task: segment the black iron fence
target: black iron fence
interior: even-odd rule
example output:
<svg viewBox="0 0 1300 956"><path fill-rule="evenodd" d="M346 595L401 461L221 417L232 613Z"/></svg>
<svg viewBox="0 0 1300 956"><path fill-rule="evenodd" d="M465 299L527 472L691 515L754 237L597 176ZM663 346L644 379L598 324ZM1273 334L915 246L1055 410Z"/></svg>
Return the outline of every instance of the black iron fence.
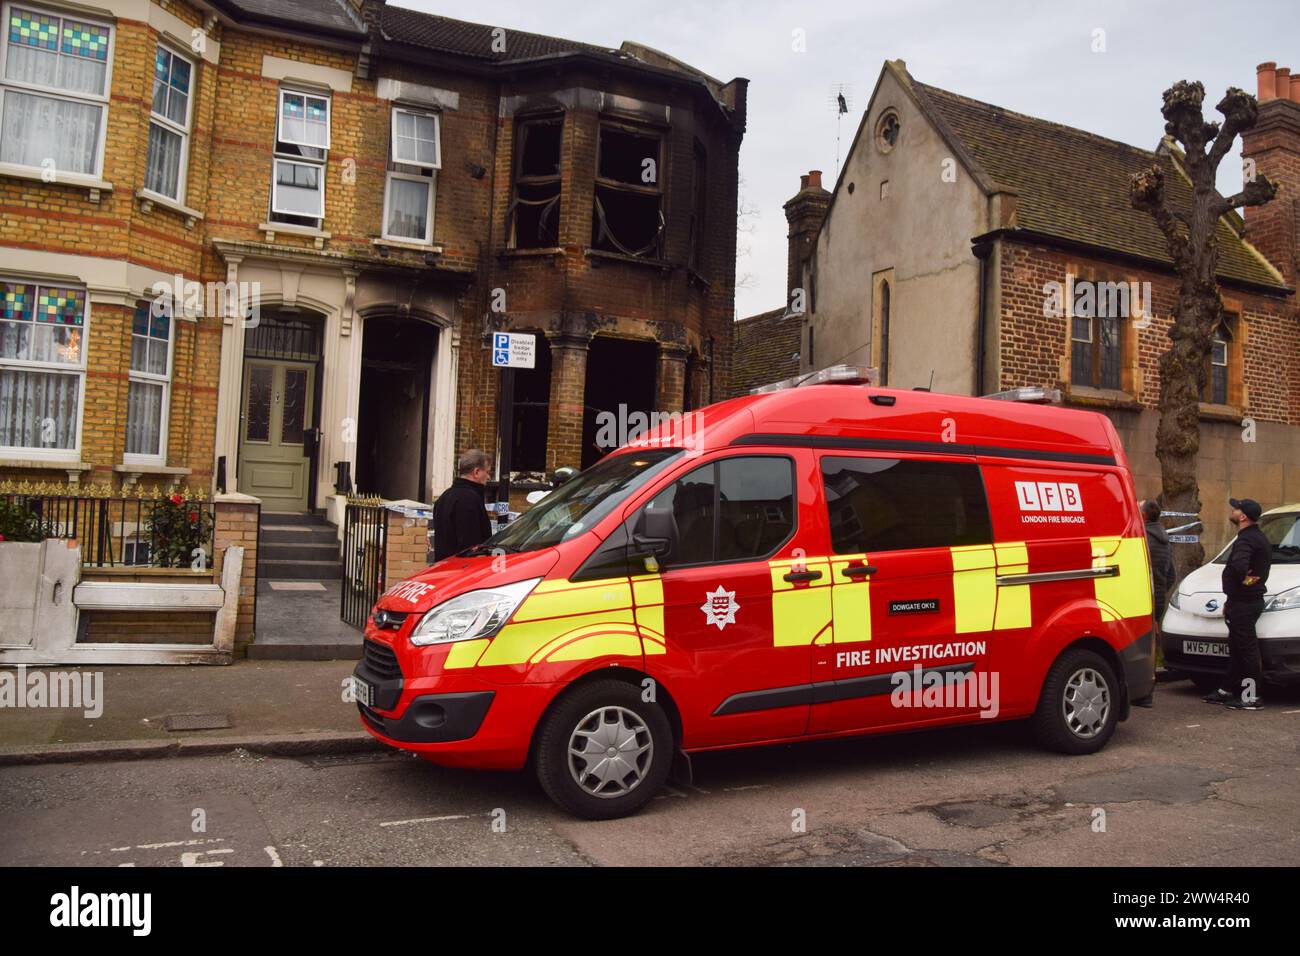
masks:
<svg viewBox="0 0 1300 956"><path fill-rule="evenodd" d="M33 494L20 491L0 491L0 531L10 540L76 539L81 546L83 565L98 567L171 567L203 570L211 568L215 519L214 505L210 500L183 495L151 497L119 497L67 494Z"/></svg>
<svg viewBox="0 0 1300 956"><path fill-rule="evenodd" d="M343 545L343 574L341 606L341 618L347 623L358 628L363 628L372 607L385 587L385 551L387 536L388 509L380 503L367 501L349 501L346 510Z"/></svg>

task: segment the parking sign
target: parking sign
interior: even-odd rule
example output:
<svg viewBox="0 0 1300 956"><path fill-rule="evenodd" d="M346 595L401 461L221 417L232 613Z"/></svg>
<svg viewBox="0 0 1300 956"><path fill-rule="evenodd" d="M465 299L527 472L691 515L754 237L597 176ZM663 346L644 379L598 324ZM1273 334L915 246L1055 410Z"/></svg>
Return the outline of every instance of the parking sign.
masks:
<svg viewBox="0 0 1300 956"><path fill-rule="evenodd" d="M535 367L535 335L528 333L516 333L494 332L493 336L492 349L492 364L496 367L531 369Z"/></svg>

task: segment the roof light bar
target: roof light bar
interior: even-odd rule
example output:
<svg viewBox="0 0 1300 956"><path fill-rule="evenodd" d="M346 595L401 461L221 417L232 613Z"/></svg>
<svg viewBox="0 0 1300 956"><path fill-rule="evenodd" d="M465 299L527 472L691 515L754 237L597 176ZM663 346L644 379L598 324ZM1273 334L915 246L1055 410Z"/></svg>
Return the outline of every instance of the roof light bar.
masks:
<svg viewBox="0 0 1300 956"><path fill-rule="evenodd" d="M1039 404L1060 404L1062 400L1061 390L1042 387L1018 387L1012 389L984 395L983 398L989 399Z"/></svg>
<svg viewBox="0 0 1300 956"><path fill-rule="evenodd" d="M750 389L749 394L764 394L797 387L820 384L837 384L874 385L878 383L878 370L872 367L843 364L838 364L814 372L804 373L776 382Z"/></svg>

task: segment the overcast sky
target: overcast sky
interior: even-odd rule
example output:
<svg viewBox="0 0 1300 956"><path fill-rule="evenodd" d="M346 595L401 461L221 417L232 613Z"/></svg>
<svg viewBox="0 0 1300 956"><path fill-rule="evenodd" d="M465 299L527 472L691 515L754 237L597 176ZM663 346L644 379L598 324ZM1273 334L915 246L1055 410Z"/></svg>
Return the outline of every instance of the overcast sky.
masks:
<svg viewBox="0 0 1300 956"><path fill-rule="evenodd" d="M995 104L1152 149L1162 135L1161 94L1175 79L1199 79L1206 87L1209 113L1230 84L1255 93L1255 65L1268 59L1300 70L1300 6L1293 0L1261 0L1249 4L1225 0L1048 2L929 0L799 3L777 0L713 2L694 0L508 0L469 6L433 0L390 0L391 4L616 48L626 38L660 49L724 81L740 76L750 79L748 127L740 155L743 200L757 211L751 234L742 236L738 275L751 277L750 285L737 291L737 313L742 317L783 305L787 230L781 206L797 190L799 174L820 167L830 189L836 172L836 115L829 105L833 88L850 86L852 111L842 122L842 152L846 152L884 60L902 58L915 79ZM1240 185L1240 157L1234 150L1220 168L1219 189L1234 192ZM806 53L791 50L794 30L805 31ZM1098 36L1104 40L1104 52L1092 52Z"/></svg>

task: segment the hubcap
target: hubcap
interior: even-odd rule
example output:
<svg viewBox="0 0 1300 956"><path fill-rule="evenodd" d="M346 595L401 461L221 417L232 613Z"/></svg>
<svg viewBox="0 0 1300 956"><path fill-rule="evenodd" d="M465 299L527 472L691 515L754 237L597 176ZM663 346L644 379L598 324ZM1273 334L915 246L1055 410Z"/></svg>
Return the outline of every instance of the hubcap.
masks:
<svg viewBox="0 0 1300 956"><path fill-rule="evenodd" d="M1106 723L1111 707L1109 684L1095 669L1084 667L1074 672L1066 684L1063 695L1063 712L1066 723L1072 733L1081 738L1091 738L1100 733Z"/></svg>
<svg viewBox="0 0 1300 956"><path fill-rule="evenodd" d="M600 798L614 798L627 794L642 782L651 764L653 753L653 740L648 727L636 713L622 707L610 706L592 711L577 724L568 746L569 769L574 780L587 793Z"/></svg>

